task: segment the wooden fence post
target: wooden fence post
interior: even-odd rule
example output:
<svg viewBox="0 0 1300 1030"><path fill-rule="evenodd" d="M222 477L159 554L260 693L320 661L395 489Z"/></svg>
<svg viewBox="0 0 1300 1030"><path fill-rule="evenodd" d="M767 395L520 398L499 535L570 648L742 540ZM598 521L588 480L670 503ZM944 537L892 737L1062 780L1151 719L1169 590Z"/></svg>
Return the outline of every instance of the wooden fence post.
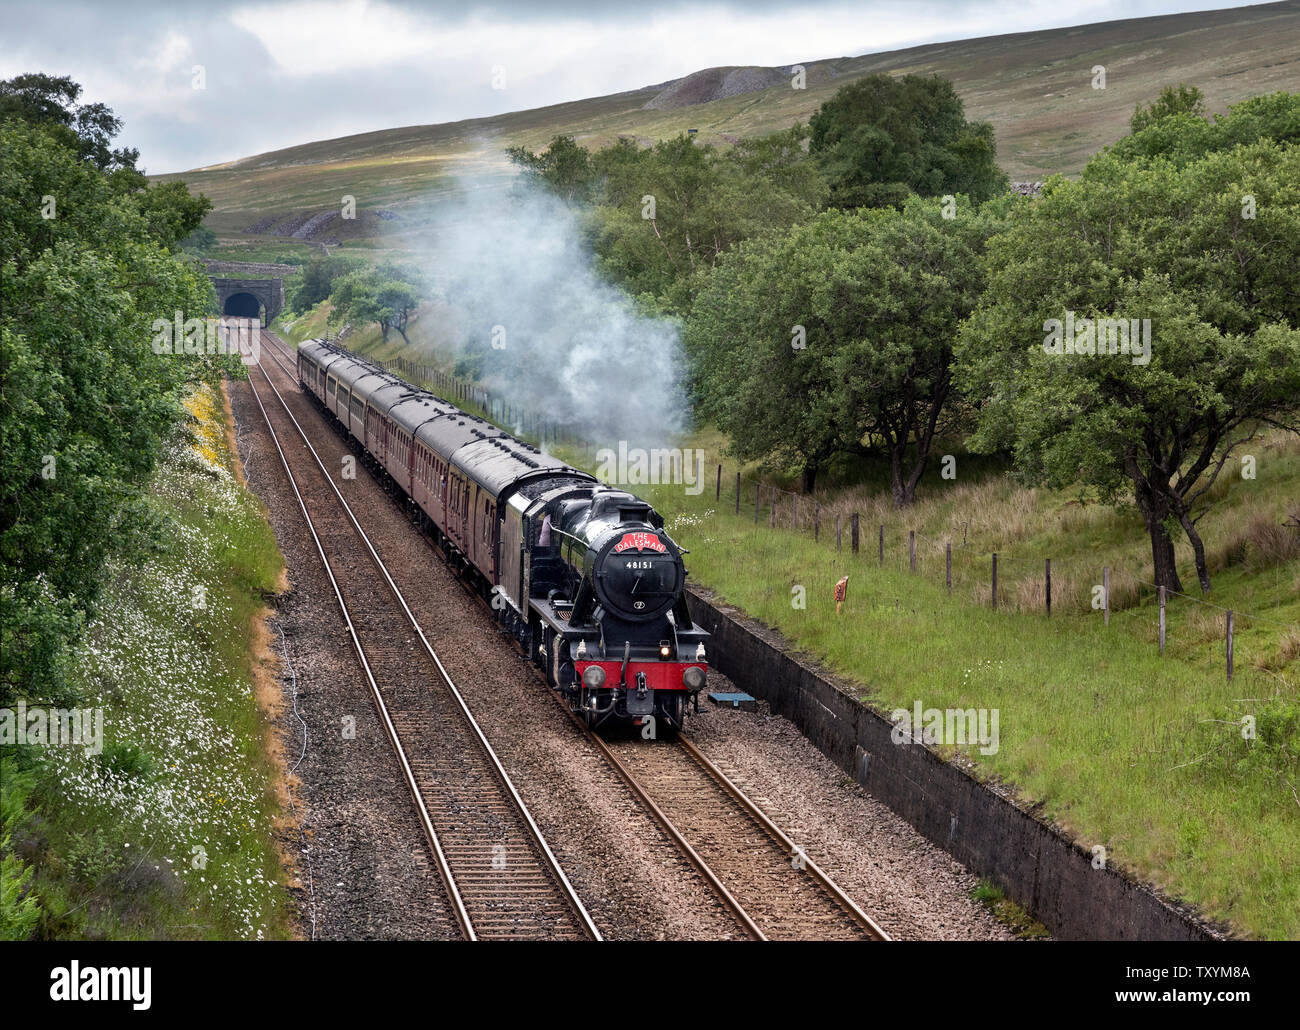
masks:
<svg viewBox="0 0 1300 1030"><path fill-rule="evenodd" d="M1226 614L1226 646L1227 678L1230 683L1233 678L1234 668L1234 614L1232 610L1228 610Z"/></svg>
<svg viewBox="0 0 1300 1030"><path fill-rule="evenodd" d="M792 529L797 531L798 525L798 494L794 494L792 497Z"/></svg>
<svg viewBox="0 0 1300 1030"><path fill-rule="evenodd" d="M851 549L854 554L858 553L859 549L859 516L856 512L851 515Z"/></svg>
<svg viewBox="0 0 1300 1030"><path fill-rule="evenodd" d="M1109 598L1110 580L1110 571L1108 566L1103 568L1103 603L1104 623L1105 627L1109 625L1110 608ZM1163 618L1163 601L1162 603L1162 620Z"/></svg>
<svg viewBox="0 0 1300 1030"><path fill-rule="evenodd" d="M992 607L995 611L997 607L997 566L998 556L996 552L993 552L992 557Z"/></svg>
<svg viewBox="0 0 1300 1030"><path fill-rule="evenodd" d="M771 487L771 493L770 516L770 527L775 529L777 520L777 488Z"/></svg>
<svg viewBox="0 0 1300 1030"><path fill-rule="evenodd" d="M1051 562L1050 558L1045 558L1045 594L1046 614L1050 618L1051 610Z"/></svg>
<svg viewBox="0 0 1300 1030"><path fill-rule="evenodd" d="M945 546L946 556L946 585L948 594L951 595L952 587L952 549L951 542L947 541Z"/></svg>
<svg viewBox="0 0 1300 1030"><path fill-rule="evenodd" d="M717 479L715 493L715 503L720 502L721 477L722 473L722 467L720 463L717 468Z"/></svg>
<svg viewBox="0 0 1300 1030"><path fill-rule="evenodd" d="M1166 589L1163 585L1158 587L1159 618L1158 633L1158 654L1163 655L1165 649L1166 637Z"/></svg>
<svg viewBox="0 0 1300 1030"><path fill-rule="evenodd" d="M909 534L909 567L911 572L915 572L916 564L916 554L915 531L910 529Z"/></svg>
<svg viewBox="0 0 1300 1030"><path fill-rule="evenodd" d="M756 483L755 494L754 523L758 524L759 511L760 503L761 483Z"/></svg>
<svg viewBox="0 0 1300 1030"><path fill-rule="evenodd" d="M739 515L740 499L741 475L739 469L736 474L735 508L735 514Z"/></svg>

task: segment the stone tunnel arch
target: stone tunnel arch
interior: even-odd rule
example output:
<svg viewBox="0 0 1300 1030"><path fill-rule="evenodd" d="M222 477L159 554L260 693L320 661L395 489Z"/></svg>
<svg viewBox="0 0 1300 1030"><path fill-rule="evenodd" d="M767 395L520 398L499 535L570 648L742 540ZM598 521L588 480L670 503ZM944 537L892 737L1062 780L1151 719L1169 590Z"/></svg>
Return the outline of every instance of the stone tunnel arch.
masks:
<svg viewBox="0 0 1300 1030"><path fill-rule="evenodd" d="M217 295L219 310L225 315L250 318L263 317L268 324L283 310L285 300L283 278L235 278L211 276Z"/></svg>
<svg viewBox="0 0 1300 1030"><path fill-rule="evenodd" d="M260 301L254 294L247 292L231 293L225 300L221 314L229 316L248 318L261 318L262 306Z"/></svg>

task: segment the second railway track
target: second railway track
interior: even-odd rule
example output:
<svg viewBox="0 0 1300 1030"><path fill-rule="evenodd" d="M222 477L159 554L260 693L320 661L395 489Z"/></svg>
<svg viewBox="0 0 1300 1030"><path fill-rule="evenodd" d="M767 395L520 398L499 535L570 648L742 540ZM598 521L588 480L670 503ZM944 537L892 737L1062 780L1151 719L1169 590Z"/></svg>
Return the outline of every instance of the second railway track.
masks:
<svg viewBox="0 0 1300 1030"><path fill-rule="evenodd" d="M889 936L793 841L718 768L685 737L657 741L605 739L573 720L574 724L707 883L748 937L761 940L890 940ZM296 385L293 353L268 332L263 338L277 367ZM466 807L481 801L471 791L457 795Z"/></svg>

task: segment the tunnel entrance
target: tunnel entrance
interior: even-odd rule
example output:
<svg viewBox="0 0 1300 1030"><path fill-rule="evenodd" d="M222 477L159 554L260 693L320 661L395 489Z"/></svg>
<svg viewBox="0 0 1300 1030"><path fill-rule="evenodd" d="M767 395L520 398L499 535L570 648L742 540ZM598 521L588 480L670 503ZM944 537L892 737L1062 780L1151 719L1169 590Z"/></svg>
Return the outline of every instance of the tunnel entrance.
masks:
<svg viewBox="0 0 1300 1030"><path fill-rule="evenodd" d="M251 293L240 292L232 294L226 299L222 313L228 316L250 318L260 318L261 304L258 298Z"/></svg>

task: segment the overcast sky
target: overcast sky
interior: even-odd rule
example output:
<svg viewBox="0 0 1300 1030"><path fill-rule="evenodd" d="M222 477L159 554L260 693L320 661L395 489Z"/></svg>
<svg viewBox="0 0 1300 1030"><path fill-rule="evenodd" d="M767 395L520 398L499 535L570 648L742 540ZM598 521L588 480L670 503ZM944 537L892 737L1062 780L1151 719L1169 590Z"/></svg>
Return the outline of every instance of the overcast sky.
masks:
<svg viewBox="0 0 1300 1030"><path fill-rule="evenodd" d="M375 0L307 0L79 2L59 0L19 3L0 0L0 78L34 70L70 75L86 87L83 99L105 101L127 123L121 141L141 149L141 164L152 173L184 170L305 142L389 127L450 121L634 89L716 65L781 65L940 41L1151 15L1239 6L1226 0L1206 3L1152 0L1017 0L1013 2L871 0L747 0L743 3L624 0L509 0L492 4ZM196 65L203 69L204 88L195 88Z"/></svg>

